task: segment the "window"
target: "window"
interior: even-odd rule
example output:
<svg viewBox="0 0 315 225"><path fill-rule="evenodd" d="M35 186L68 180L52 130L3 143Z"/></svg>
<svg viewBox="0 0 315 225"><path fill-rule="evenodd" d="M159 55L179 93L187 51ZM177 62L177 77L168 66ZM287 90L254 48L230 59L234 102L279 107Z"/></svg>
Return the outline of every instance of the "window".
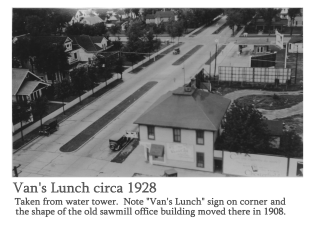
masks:
<svg viewBox="0 0 315 225"><path fill-rule="evenodd" d="M179 129L173 129L173 141L176 142L181 142L181 130Z"/></svg>
<svg viewBox="0 0 315 225"><path fill-rule="evenodd" d="M77 59L77 53L74 53L74 58Z"/></svg>
<svg viewBox="0 0 315 225"><path fill-rule="evenodd" d="M196 131L196 141L197 145L204 145L204 131Z"/></svg>
<svg viewBox="0 0 315 225"><path fill-rule="evenodd" d="M197 160L195 161L197 161L197 165L196 166L200 168L204 168L204 153L197 152L196 155Z"/></svg>
<svg viewBox="0 0 315 225"><path fill-rule="evenodd" d="M155 131L154 126L148 126L148 139L154 140L155 138Z"/></svg>

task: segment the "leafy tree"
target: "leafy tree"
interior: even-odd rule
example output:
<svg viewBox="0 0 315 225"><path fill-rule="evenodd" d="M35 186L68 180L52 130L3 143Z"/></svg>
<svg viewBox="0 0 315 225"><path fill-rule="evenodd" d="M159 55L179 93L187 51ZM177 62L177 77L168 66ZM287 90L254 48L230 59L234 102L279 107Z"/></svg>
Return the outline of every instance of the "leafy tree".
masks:
<svg viewBox="0 0 315 225"><path fill-rule="evenodd" d="M42 128L42 118L44 114L48 111L49 107L47 98L45 96L41 96L41 97L37 99L31 103L32 107L32 112L33 110L34 115L36 115L40 117L41 126Z"/></svg>
<svg viewBox="0 0 315 225"><path fill-rule="evenodd" d="M44 27L44 24L42 19L38 16L34 15L29 15L31 16L26 17L26 24L25 28L27 32L31 34L33 36L40 35Z"/></svg>
<svg viewBox="0 0 315 225"><path fill-rule="evenodd" d="M97 76L105 81L107 86L107 80L111 79L113 76L114 71L116 63L117 58L117 54L115 53L107 57L106 55L106 57L100 54L98 54L94 60L94 64L96 68L96 70Z"/></svg>
<svg viewBox="0 0 315 225"><path fill-rule="evenodd" d="M19 121L21 126L20 130L21 132L21 136L24 143L23 128L23 122L28 122L31 120L32 116L31 109L31 105L29 101L17 101L19 102L14 102L12 106L13 106L12 110L13 114L13 120L17 120Z"/></svg>
<svg viewBox="0 0 315 225"><path fill-rule="evenodd" d="M55 75L58 73L62 73L66 70L67 70L69 65L68 62L69 53L64 51L65 50L62 44L52 44L40 43L39 48L39 52L36 58L35 64L37 69L41 72L46 72L48 76L53 82L54 84L55 79Z"/></svg>
<svg viewBox="0 0 315 225"><path fill-rule="evenodd" d="M87 69L88 75L90 82L89 81L90 87L92 90L93 96L94 94L94 88L97 82L99 82L99 77L97 75L97 71L96 67L92 64L93 65L87 65Z"/></svg>
<svg viewBox="0 0 315 225"><path fill-rule="evenodd" d="M54 86L54 93L57 98L62 100L63 108L63 114L65 114L64 105L64 99L70 95L72 90L72 87L70 81L66 79L65 79L60 82L56 83Z"/></svg>
<svg viewBox="0 0 315 225"><path fill-rule="evenodd" d="M227 16L227 23L229 27L232 31L233 33L233 37L234 35L234 30L235 26L239 26L242 23L241 18L241 14L240 9L227 9L226 8L225 13Z"/></svg>
<svg viewBox="0 0 315 225"><path fill-rule="evenodd" d="M271 8L262 8L257 10L259 14L264 20L267 24L268 28L268 32L270 36L270 26L271 26L273 21L279 13L280 13L281 9Z"/></svg>
<svg viewBox="0 0 315 225"><path fill-rule="evenodd" d="M303 157L303 143L301 138L299 135L298 136L294 130L288 130L290 131L285 131L282 137L281 136L280 148L281 154L291 158L297 157L298 158Z"/></svg>
<svg viewBox="0 0 315 225"><path fill-rule="evenodd" d="M124 70L123 63L124 61L122 57L120 56L116 62L115 69L114 67L114 72L120 74L121 76L120 80L121 79L122 81L122 75Z"/></svg>
<svg viewBox="0 0 315 225"><path fill-rule="evenodd" d="M118 24L116 24L110 27L110 33L113 34L117 39L116 34L119 34L121 31L121 26Z"/></svg>
<svg viewBox="0 0 315 225"><path fill-rule="evenodd" d="M29 58L30 54L30 42L29 38L19 38L12 46L12 56L18 59L21 63L23 66L23 63L27 62Z"/></svg>
<svg viewBox="0 0 315 225"><path fill-rule="evenodd" d="M288 15L290 18L291 22L290 35L292 36L293 29L293 25L295 18L298 14L300 14L301 9L299 8L289 8L288 11Z"/></svg>
<svg viewBox="0 0 315 225"><path fill-rule="evenodd" d="M140 9L138 8L132 8L131 11L136 15L134 16L139 17L140 13Z"/></svg>
<svg viewBox="0 0 315 225"><path fill-rule="evenodd" d="M90 83L91 82L86 68L82 66L83 67L76 68L70 72L71 82L72 80L74 90L76 91L79 96L80 104L81 102L81 93L85 90L89 90L90 86L91 86Z"/></svg>
<svg viewBox="0 0 315 225"><path fill-rule="evenodd" d="M270 143L272 139L270 135L268 130L267 125L264 121L265 119L260 112L251 105L247 106L232 104L229 110L226 114L226 120L223 126L224 131L218 141L220 148L226 150L235 152L246 153L263 153L268 152L271 147Z"/></svg>

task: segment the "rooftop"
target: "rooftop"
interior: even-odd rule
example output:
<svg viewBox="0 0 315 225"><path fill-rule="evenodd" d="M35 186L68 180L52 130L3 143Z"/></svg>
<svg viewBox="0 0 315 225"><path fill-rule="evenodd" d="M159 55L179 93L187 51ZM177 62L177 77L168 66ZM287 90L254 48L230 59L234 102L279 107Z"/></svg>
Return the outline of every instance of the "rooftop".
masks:
<svg viewBox="0 0 315 225"><path fill-rule="evenodd" d="M288 43L303 43L303 37L292 37L289 41Z"/></svg>
<svg viewBox="0 0 315 225"><path fill-rule="evenodd" d="M162 96L145 112L135 121L136 124L151 125L165 127L172 127L190 129L199 130L197 129L204 130L217 131L219 128L222 120L229 106L231 101L223 97L196 89L192 89L190 92L186 92L183 87L181 87L172 92L169 92Z"/></svg>

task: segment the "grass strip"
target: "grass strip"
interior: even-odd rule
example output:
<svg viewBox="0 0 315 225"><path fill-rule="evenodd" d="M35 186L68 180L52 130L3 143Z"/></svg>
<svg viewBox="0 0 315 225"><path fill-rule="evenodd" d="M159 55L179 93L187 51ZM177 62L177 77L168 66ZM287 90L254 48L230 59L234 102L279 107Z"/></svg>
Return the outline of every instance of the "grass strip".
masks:
<svg viewBox="0 0 315 225"><path fill-rule="evenodd" d="M73 138L68 142L61 147L60 150L62 152L71 152L76 150L84 144L104 127L125 110L136 101L144 94L159 82L153 81L147 83L140 88L109 111L96 121L89 126L84 130Z"/></svg>
<svg viewBox="0 0 315 225"><path fill-rule="evenodd" d="M104 94L118 85L123 82L123 81L119 79L112 82L106 86L94 93L94 97L93 95L91 95L87 98L81 101L81 103L78 103L65 111L65 114L62 113L55 117L59 122L64 120L76 113L90 103ZM28 143L38 137L40 126L29 133L25 135L24 136L24 142L21 138L13 142L13 149L16 150L20 148L24 145Z"/></svg>
<svg viewBox="0 0 315 225"><path fill-rule="evenodd" d="M133 141L117 154L115 158L110 161L112 162L119 163L123 163L125 160L139 144L139 140L138 139L134 139Z"/></svg>
<svg viewBox="0 0 315 225"><path fill-rule="evenodd" d="M226 23L224 23L224 24L220 26L217 30L212 33L214 34L218 34L229 25Z"/></svg>
<svg viewBox="0 0 315 225"><path fill-rule="evenodd" d="M196 52L204 45L197 45L179 59L172 64L173 65L179 65L183 63L185 61Z"/></svg>
<svg viewBox="0 0 315 225"><path fill-rule="evenodd" d="M162 52L156 56L155 55L155 60L154 57L139 66L128 73L133 73L135 74L142 70L142 69L147 67L149 66L156 61L157 61L162 58L167 54L171 52L176 48L182 45L183 44L185 43L181 42L178 43L173 46Z"/></svg>
<svg viewBox="0 0 315 225"><path fill-rule="evenodd" d="M210 65L210 64L215 58L215 54L213 54L209 60L204 64L209 65ZM218 49L217 54L218 56L221 52L226 46L227 45L223 45Z"/></svg>

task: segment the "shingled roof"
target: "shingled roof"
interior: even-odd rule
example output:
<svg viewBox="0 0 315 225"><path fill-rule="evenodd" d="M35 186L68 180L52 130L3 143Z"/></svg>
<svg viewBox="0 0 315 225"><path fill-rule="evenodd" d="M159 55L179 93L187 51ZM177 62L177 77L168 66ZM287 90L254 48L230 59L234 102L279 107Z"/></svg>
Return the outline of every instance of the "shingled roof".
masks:
<svg viewBox="0 0 315 225"><path fill-rule="evenodd" d="M226 98L197 89L194 89L190 92L185 92L183 87L181 87L172 92L169 92L162 96L144 113L133 123L137 124L150 125L156 126L181 128L199 130L197 129L204 130L217 131L219 128L222 120L230 104L231 100Z"/></svg>
<svg viewBox="0 0 315 225"><path fill-rule="evenodd" d="M95 52L99 51L99 50L94 43L91 37L87 35L77 35L75 36L69 36L73 41L73 45L78 45L84 49L89 52Z"/></svg>

